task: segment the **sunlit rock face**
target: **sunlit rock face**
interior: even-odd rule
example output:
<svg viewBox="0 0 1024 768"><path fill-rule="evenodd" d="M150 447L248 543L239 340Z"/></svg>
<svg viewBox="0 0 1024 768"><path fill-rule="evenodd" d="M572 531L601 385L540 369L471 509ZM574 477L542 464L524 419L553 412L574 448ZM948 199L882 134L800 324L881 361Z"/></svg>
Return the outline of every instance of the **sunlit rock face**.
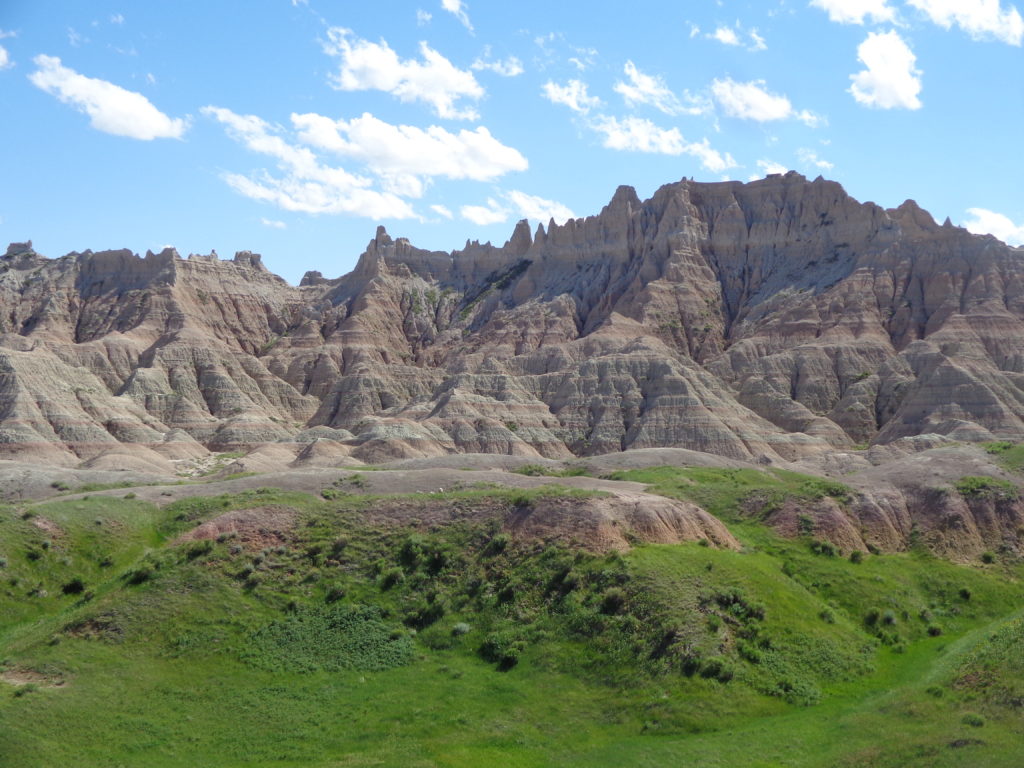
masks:
<svg viewBox="0 0 1024 768"><path fill-rule="evenodd" d="M128 251L78 252L52 261L35 253L29 243L13 243L0 261L0 455L72 465L136 445L149 462L276 443L294 452L359 462L477 452L556 458L669 445L765 463L927 433L968 441L1024 437L1024 250L935 221L910 200L892 211L851 199L837 183L789 174L747 184L682 181L662 187L646 202L622 186L599 215L531 228L521 221L503 247L471 242L456 252L425 251L379 228L352 272L335 280L310 272L296 288L265 270L259 255L241 251L231 260L165 251L140 257ZM311 449L310 429L329 429L323 444Z"/></svg>

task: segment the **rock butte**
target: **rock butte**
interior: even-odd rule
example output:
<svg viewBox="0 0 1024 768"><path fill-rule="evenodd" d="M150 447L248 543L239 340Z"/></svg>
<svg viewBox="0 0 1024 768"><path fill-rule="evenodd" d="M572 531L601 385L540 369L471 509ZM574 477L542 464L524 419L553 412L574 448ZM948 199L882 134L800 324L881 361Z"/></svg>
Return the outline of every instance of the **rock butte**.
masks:
<svg viewBox="0 0 1024 768"><path fill-rule="evenodd" d="M103 469L125 466L158 472L178 460L272 444L294 456L337 465L472 452L558 459L669 445L762 464L811 457L862 443L885 444L914 435L935 434L963 441L1024 438L1024 251L948 224L939 225L911 200L890 211L850 198L838 183L788 174L750 183L672 183L642 202L630 187L620 187L599 215L531 229L521 221L504 247L470 242L454 253L421 250L379 228L351 274L331 280L311 271L297 288L268 272L257 254L240 252L230 261L166 250L140 258L127 250L75 253L51 261L33 252L30 243L10 245L0 267L0 457Z"/></svg>

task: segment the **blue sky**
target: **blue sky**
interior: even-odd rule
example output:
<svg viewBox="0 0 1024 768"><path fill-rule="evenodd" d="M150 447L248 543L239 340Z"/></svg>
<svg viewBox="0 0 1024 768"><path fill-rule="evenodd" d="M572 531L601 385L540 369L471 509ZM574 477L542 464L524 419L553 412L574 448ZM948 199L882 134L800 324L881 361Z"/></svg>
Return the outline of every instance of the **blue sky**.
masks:
<svg viewBox="0 0 1024 768"><path fill-rule="evenodd" d="M635 186L642 199L679 178L744 180L787 169L838 180L854 197L892 207L912 197L936 217L1024 244L1024 19L1007 0L723 0L543 3L472 0L261 0L163 3L96 0L3 0L0 4L0 174L0 242L33 239L36 249L52 258L74 250L127 247L139 253L173 244L181 254L256 250L271 269L295 283L308 268L334 277L350 270L379 223L421 247L452 250L471 238L503 243L520 217L536 222L597 213L621 183Z"/></svg>

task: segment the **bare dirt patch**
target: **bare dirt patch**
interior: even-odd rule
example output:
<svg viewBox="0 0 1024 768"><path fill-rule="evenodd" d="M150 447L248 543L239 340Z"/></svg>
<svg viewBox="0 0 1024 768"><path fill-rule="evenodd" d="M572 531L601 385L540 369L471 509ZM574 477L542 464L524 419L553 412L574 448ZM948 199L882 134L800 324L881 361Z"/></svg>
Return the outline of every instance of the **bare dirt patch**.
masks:
<svg viewBox="0 0 1024 768"><path fill-rule="evenodd" d="M59 537L64 535L64 530L54 522L43 516L34 516L31 520L33 525L52 537Z"/></svg>
<svg viewBox="0 0 1024 768"><path fill-rule="evenodd" d="M203 523L180 537L177 542L204 540L216 540L223 536L228 536L250 551L258 551L268 547L286 545L291 539L291 534L294 529L297 513L293 508L281 505L268 505L227 512Z"/></svg>
<svg viewBox="0 0 1024 768"><path fill-rule="evenodd" d="M26 668L14 668L0 672L0 681L15 686L33 685L43 687L61 688L67 684L66 676L56 674L48 674Z"/></svg>

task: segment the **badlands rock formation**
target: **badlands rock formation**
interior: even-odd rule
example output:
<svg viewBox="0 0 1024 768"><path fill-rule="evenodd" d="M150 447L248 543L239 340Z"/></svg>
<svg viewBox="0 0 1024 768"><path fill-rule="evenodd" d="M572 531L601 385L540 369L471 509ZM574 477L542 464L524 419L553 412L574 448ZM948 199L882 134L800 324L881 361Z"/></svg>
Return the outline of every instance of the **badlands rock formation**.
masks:
<svg viewBox="0 0 1024 768"><path fill-rule="evenodd" d="M668 445L766 464L928 433L966 441L1024 438L1024 251L934 220L910 200L892 211L851 199L837 183L789 174L746 184L680 182L664 186L647 202L622 186L599 215L531 229L522 221L502 248L473 242L452 253L424 251L379 229L352 273L333 280L310 272L296 288L268 272L256 254L181 257L171 249L141 258L127 251L73 253L53 261L36 254L29 243L11 245L0 263L0 456L70 466L128 464L153 472L173 461L273 444L313 463L369 462L476 452L559 459Z"/></svg>

